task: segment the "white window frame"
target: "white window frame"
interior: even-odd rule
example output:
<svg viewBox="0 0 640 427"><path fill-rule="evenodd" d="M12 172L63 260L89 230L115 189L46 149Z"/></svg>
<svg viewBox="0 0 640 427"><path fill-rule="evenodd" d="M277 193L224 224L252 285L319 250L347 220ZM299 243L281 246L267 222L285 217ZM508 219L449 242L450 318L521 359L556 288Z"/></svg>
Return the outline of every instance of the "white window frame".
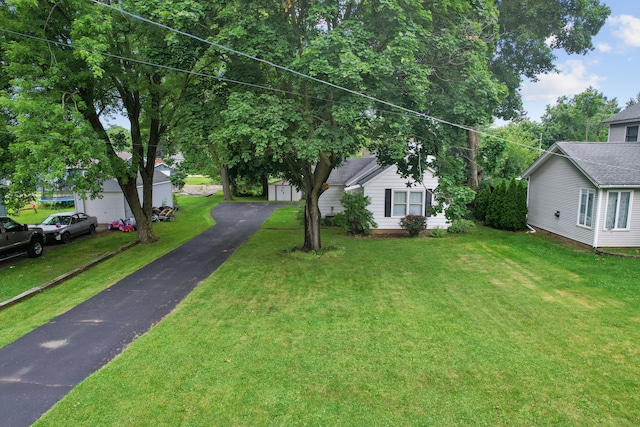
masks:
<svg viewBox="0 0 640 427"><path fill-rule="evenodd" d="M419 215L424 215L425 209L426 198L424 190L414 190L408 189L406 190L393 190L392 195L391 212L391 216L400 218L404 217L410 213L410 209L411 205L417 205L417 203L411 203L411 193L416 193L421 194L420 212ZM406 197L404 205L404 214L396 214L396 205L401 205L398 203L396 203L396 193L402 193L406 194Z"/></svg>
<svg viewBox="0 0 640 427"><path fill-rule="evenodd" d="M638 137L640 133L640 127L639 125L635 125L633 126L627 126L625 129L625 142L638 142ZM631 128L635 128L635 139L631 140L629 138L629 129Z"/></svg>
<svg viewBox="0 0 640 427"><path fill-rule="evenodd" d="M585 228L592 229L593 227L594 216L595 206L595 192L593 189L585 188L581 188L580 193L578 209L577 225ZM585 207L585 211L582 213L582 202L584 196L587 196ZM589 207L589 195L591 195L591 203ZM587 224L587 218L590 218L590 224Z"/></svg>
<svg viewBox="0 0 640 427"><path fill-rule="evenodd" d="M629 230L629 226L631 221L632 208L633 202L633 191L629 190L609 190L607 194L606 210L604 218L604 230L620 230L622 231ZM621 199L620 194L623 193L629 193L629 200L627 209L626 224L624 224L624 227L619 227L618 222L620 218L620 203ZM617 198L615 210L615 214L613 227L608 227L609 206L610 206L609 200L613 193L617 193Z"/></svg>

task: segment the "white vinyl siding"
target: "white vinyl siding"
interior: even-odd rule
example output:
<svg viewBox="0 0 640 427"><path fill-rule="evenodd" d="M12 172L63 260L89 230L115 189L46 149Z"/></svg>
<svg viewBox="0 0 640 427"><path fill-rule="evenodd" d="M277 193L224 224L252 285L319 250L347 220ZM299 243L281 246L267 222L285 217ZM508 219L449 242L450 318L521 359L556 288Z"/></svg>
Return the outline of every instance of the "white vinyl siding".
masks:
<svg viewBox="0 0 640 427"><path fill-rule="evenodd" d="M364 191L365 196L371 197L371 204L367 207L374 215L374 219L378 225L378 229L385 230L396 230L401 229L399 222L400 217L394 216L385 217L385 189L397 189L397 191L415 191L419 188L422 193L425 193L424 188L435 189L438 184L438 179L430 169L425 170L423 184L417 184L411 189L406 188L407 179L402 179L397 173L396 166L390 166L365 184ZM443 213L430 216L427 220L427 226L430 230L435 227L445 228L449 225ZM424 215L424 209L421 214Z"/></svg>
<svg viewBox="0 0 640 427"><path fill-rule="evenodd" d="M331 216L335 214L344 210L341 204L340 200L344 191L345 185L331 184L327 190L323 192L318 201L319 209L322 217Z"/></svg>
<svg viewBox="0 0 640 427"><path fill-rule="evenodd" d="M556 156L552 156L529 177L528 202L528 224L589 245L593 243L594 227L589 228L578 225L576 219L579 213L580 199L581 194L580 189L595 189L593 184L566 158ZM597 194L593 201L593 206L597 206ZM560 216L555 216L558 211Z"/></svg>
<svg viewBox="0 0 640 427"><path fill-rule="evenodd" d="M592 226L594 209L595 191L591 189L580 189L580 202L578 218L578 225L589 228L593 227Z"/></svg>
<svg viewBox="0 0 640 427"><path fill-rule="evenodd" d="M631 122L633 123L618 124L614 124L610 125L609 130L608 142L623 142L627 141L628 133L631 128L640 126L640 122ZM632 142L637 142L637 139L634 141Z"/></svg>
<svg viewBox="0 0 640 427"><path fill-rule="evenodd" d="M608 199L606 190L603 194L603 201L600 208L600 217L598 239L596 246L604 248L611 247L640 247L640 215L636 214L640 211L640 197L637 190L619 189L613 189L608 192L627 192L631 191L629 215L627 222L627 229L607 229L606 225L608 210Z"/></svg>

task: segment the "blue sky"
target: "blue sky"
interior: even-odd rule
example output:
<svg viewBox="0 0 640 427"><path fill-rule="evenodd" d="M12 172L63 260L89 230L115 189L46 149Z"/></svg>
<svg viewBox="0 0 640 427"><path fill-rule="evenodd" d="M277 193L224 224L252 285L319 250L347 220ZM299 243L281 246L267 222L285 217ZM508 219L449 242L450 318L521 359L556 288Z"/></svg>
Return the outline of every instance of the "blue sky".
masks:
<svg viewBox="0 0 640 427"><path fill-rule="evenodd" d="M618 104L623 109L628 100L637 96L640 91L640 5L637 0L600 0L611 8L611 14L607 21L593 41L595 49L585 55L567 55L563 52L557 52L556 64L560 72L539 76L539 82L525 82L522 88L524 106L530 120L539 121L547 105L555 105L557 98L563 95L570 97L582 92L590 86L596 89L609 99L617 98Z"/></svg>

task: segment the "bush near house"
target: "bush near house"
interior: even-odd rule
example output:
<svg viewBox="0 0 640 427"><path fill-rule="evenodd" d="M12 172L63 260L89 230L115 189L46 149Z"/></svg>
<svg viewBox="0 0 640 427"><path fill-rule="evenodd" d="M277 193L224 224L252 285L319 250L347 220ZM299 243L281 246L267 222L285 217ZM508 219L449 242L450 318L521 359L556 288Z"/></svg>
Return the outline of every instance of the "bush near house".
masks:
<svg viewBox="0 0 640 427"><path fill-rule="evenodd" d="M450 225L447 230L448 233L457 234L469 233L476 229L476 225L473 221L464 219L459 219L452 221L451 225Z"/></svg>
<svg viewBox="0 0 640 427"><path fill-rule="evenodd" d="M400 222L401 228L408 231L410 237L417 237L422 231L426 230L427 226L427 219L424 215L419 215L409 214L401 219Z"/></svg>
<svg viewBox="0 0 640 427"><path fill-rule="evenodd" d="M361 193L355 192L354 193L344 192L341 198L341 204L345 210L335 215L333 223L342 228L348 233L352 235L363 234L370 234L372 228L376 228L377 224L373 218L373 213L366 208L371 202L370 198Z"/></svg>

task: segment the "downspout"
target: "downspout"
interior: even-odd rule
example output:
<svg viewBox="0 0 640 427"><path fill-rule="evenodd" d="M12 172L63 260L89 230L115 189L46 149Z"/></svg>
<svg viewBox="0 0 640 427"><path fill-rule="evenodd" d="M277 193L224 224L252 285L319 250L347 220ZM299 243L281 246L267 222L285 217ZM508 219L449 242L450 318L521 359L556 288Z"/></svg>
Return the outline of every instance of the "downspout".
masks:
<svg viewBox="0 0 640 427"><path fill-rule="evenodd" d="M526 204L528 210L529 204L530 186L530 182L531 176L527 177L527 185ZM529 230L530 233L535 233L536 231L535 229L528 224L528 220L526 225ZM528 214L527 212L527 216L528 218Z"/></svg>
<svg viewBox="0 0 640 427"><path fill-rule="evenodd" d="M594 220L595 220L595 226L593 236L592 248L598 248L598 242L600 227L599 229L600 221L600 216L603 196L604 192L602 188L598 188L598 197L596 213Z"/></svg>

